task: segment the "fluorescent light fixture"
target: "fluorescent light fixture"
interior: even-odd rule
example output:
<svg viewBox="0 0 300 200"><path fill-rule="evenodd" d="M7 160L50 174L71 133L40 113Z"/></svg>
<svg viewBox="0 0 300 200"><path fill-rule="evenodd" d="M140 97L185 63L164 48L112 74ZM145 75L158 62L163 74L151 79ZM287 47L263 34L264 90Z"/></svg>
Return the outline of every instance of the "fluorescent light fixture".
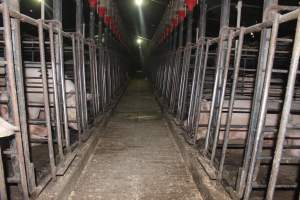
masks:
<svg viewBox="0 0 300 200"><path fill-rule="evenodd" d="M143 0L134 0L137 7L138 5L139 7L142 6L143 2Z"/></svg>

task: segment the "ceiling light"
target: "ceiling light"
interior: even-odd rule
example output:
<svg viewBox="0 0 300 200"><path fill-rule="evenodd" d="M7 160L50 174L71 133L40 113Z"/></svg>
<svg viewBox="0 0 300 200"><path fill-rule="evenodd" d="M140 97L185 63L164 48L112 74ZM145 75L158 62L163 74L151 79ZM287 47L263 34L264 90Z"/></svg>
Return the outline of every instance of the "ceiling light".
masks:
<svg viewBox="0 0 300 200"><path fill-rule="evenodd" d="M143 0L134 0L136 5L140 7L141 5L142 7L143 1Z"/></svg>
<svg viewBox="0 0 300 200"><path fill-rule="evenodd" d="M141 38L137 38L136 41L137 44L140 45L142 44L143 40Z"/></svg>

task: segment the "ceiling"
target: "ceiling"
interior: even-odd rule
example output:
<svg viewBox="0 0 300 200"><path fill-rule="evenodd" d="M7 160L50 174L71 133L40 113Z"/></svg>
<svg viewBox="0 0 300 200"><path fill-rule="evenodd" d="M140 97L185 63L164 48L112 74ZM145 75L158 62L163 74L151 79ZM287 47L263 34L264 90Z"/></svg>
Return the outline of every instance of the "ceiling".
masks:
<svg viewBox="0 0 300 200"><path fill-rule="evenodd" d="M145 2L141 8L137 7L134 3L134 0L116 0L119 11L124 23L127 32L126 33L130 38L134 38L139 35L140 36L150 39L154 33L161 19L165 9L169 0L144 0Z"/></svg>

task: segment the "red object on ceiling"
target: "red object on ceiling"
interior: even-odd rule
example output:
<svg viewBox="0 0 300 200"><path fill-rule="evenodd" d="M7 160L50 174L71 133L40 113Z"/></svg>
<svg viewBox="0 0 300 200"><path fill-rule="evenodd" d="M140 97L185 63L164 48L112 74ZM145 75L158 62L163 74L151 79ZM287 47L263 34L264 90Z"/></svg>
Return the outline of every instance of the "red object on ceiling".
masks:
<svg viewBox="0 0 300 200"><path fill-rule="evenodd" d="M177 13L178 17L180 22L183 21L186 16L186 14L184 10L178 10Z"/></svg>
<svg viewBox="0 0 300 200"><path fill-rule="evenodd" d="M104 22L106 25L110 25L111 19L111 17L106 15L104 18Z"/></svg>
<svg viewBox="0 0 300 200"><path fill-rule="evenodd" d="M89 6L92 8L96 8L97 4L97 0L89 0Z"/></svg>
<svg viewBox="0 0 300 200"><path fill-rule="evenodd" d="M173 18L172 21L172 29L174 29L178 24L177 20L178 22L177 18Z"/></svg>
<svg viewBox="0 0 300 200"><path fill-rule="evenodd" d="M102 6L98 7L98 13L100 17L104 17L106 13L106 8L104 7L100 7Z"/></svg>
<svg viewBox="0 0 300 200"><path fill-rule="evenodd" d="M190 11L194 11L193 10L197 3L197 0L185 0L185 4L187 5L187 9Z"/></svg>

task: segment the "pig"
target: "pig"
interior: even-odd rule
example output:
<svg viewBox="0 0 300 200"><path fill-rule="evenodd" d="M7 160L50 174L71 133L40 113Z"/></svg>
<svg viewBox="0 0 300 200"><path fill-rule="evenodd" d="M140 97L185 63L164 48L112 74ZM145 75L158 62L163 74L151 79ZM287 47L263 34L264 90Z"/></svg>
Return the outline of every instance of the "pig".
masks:
<svg viewBox="0 0 300 200"><path fill-rule="evenodd" d="M13 125L6 121L1 117L0 118L0 138L8 137L13 135L16 133L14 132L18 130L17 127L13 126Z"/></svg>
<svg viewBox="0 0 300 200"><path fill-rule="evenodd" d="M41 80L41 70L37 68L25 68L25 72L26 92L26 98L28 102L33 103L39 103L39 104L44 102L42 90L41 85L42 87ZM74 107L76 106L76 99L75 92L76 88L74 83L70 80L65 80L65 90L67 94L66 99L67 106ZM30 138L46 138L48 134L47 135L47 130L46 126L40 125L29 125ZM39 119L41 116L41 108L37 107L30 107L28 110L28 115L30 119ZM68 108L67 111L68 119L72 121L76 121L76 108ZM6 105L0 105L0 113L2 117L8 120L8 110ZM8 93L2 89L0 92L0 100L4 102L8 100ZM50 87L53 83L52 82L52 71L48 68L48 83ZM72 129L78 130L77 123L69 123L69 127L74 128ZM54 95L50 93L49 98L51 104L54 100ZM5 85L5 79L0 77L0 85ZM0 67L0 74L5 74L5 69ZM88 95L88 99L91 99L91 95ZM31 86L39 86L39 88L33 87ZM53 89L49 89L50 92Z"/></svg>
<svg viewBox="0 0 300 200"><path fill-rule="evenodd" d="M29 129L30 137L33 139L42 139L47 137L48 136L46 127L41 125L29 125ZM6 105L0 105L0 116L4 118L2 119L8 120L9 118L8 109ZM8 100L6 92L1 91L0 96L0 101L6 101ZM30 110L29 108L29 113L31 113L33 112L31 108ZM2 129L1 125L0 123L0 126ZM36 110L37 109L32 109L34 110ZM36 117L35 119L37 119Z"/></svg>
<svg viewBox="0 0 300 200"><path fill-rule="evenodd" d="M289 123L287 129L285 144L292 145L296 146L300 145L300 138L299 131L290 129L289 128L296 126L300 124L300 115L290 114L288 119ZM199 119L199 124L204 125L208 125L209 118L210 112L210 101L203 100L200 105L201 113ZM249 125L250 116L250 112L241 112L239 113L233 113L231 123L231 125ZM240 143L241 141L245 141L247 132L247 130L240 128L236 128L235 130L230 131L229 140L234 143ZM251 100L236 100L234 104L235 111L240 110L240 111L244 110L250 111L252 104ZM280 121L281 114L267 114L265 121L265 126L272 126L277 127ZM207 126L205 127L199 127L197 131L196 136L197 140L205 138L207 133ZM279 103L274 101L268 104L268 109L279 110L281 106ZM300 150L296 149L287 149L286 152L290 155L300 157ZM273 134L266 133L265 138L269 139L271 140L267 140L267 144L272 145L274 144L274 138ZM222 113L221 118L221 125L226 125L227 113ZM224 141L224 131L220 131L219 141ZM291 109L295 109L299 108L298 102L294 102ZM224 99L224 107L228 107L229 101Z"/></svg>

